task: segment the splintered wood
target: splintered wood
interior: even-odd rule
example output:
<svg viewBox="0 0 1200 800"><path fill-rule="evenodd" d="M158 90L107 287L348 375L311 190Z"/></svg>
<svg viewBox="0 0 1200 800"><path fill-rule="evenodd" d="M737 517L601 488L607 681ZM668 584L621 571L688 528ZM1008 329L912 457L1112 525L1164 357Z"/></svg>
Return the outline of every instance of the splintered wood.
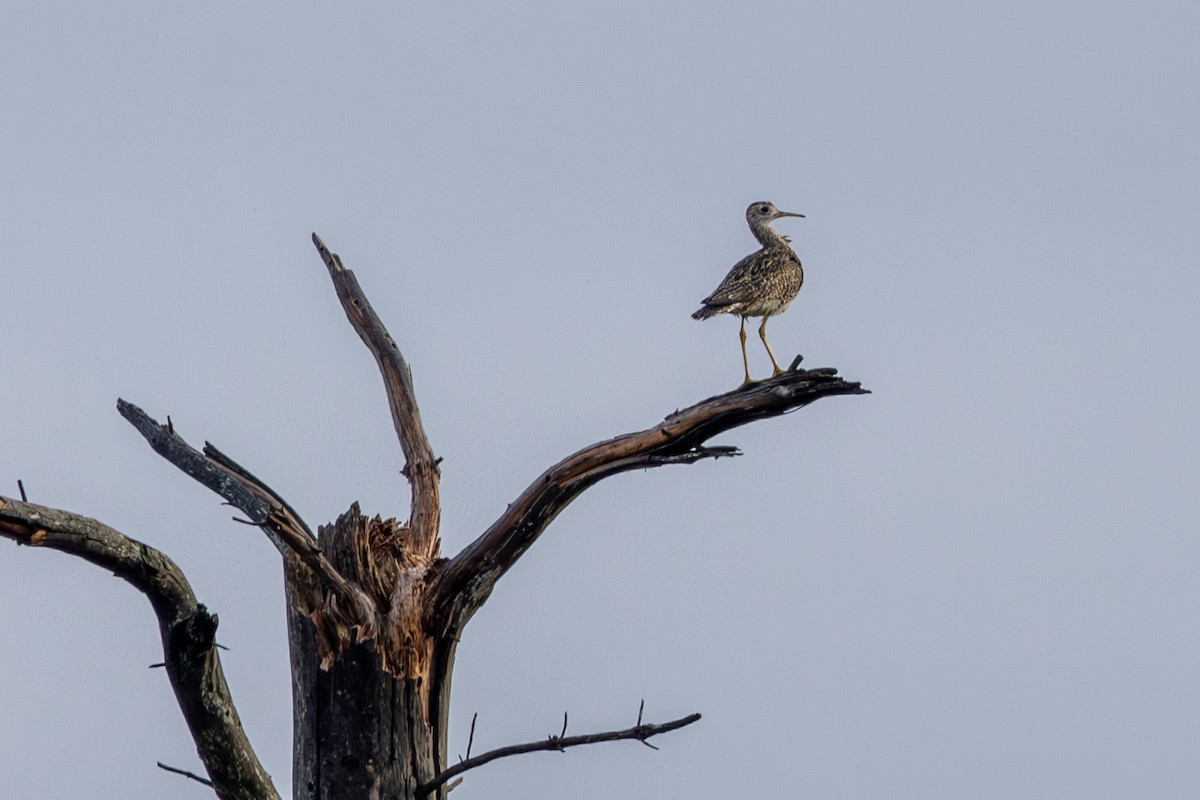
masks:
<svg viewBox="0 0 1200 800"><path fill-rule="evenodd" d="M422 619L426 574L431 560L421 548L412 548L412 529L392 518L365 517L356 503L333 523L318 530L320 549L343 577L365 595L365 602L350 608L312 579L312 573L297 562L287 572L291 599L298 611L314 623L322 669L327 669L355 643L371 641L379 652L384 670L401 679L427 678L434 640L424 629Z"/></svg>

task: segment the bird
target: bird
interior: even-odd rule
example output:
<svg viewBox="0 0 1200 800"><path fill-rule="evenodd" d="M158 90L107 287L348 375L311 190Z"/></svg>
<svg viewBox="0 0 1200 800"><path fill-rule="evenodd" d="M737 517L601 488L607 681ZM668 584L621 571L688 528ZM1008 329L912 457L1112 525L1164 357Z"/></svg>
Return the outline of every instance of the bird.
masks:
<svg viewBox="0 0 1200 800"><path fill-rule="evenodd" d="M757 201L747 208L746 217L750 230L763 248L736 263L721 283L702 303L702 307L692 314L693 319L702 320L725 313L735 314L741 317L740 337L745 375L743 386L754 383L750 376L747 357L745 324L747 317L762 317L759 334L773 365L775 377L784 373L773 353L766 336L766 325L769 318L786 310L803 285L804 273L800 260L790 245L790 240L769 227L774 220L785 217L805 217L801 214L780 211L771 201Z"/></svg>

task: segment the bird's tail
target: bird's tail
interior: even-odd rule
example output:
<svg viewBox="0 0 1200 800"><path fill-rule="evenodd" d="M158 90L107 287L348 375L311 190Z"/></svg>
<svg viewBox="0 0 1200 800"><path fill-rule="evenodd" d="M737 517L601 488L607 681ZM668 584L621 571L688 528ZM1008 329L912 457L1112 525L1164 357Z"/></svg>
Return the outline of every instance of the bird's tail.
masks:
<svg viewBox="0 0 1200 800"><path fill-rule="evenodd" d="M705 305L692 314L692 318L698 320L702 320L724 313L725 308L720 306L713 306Z"/></svg>

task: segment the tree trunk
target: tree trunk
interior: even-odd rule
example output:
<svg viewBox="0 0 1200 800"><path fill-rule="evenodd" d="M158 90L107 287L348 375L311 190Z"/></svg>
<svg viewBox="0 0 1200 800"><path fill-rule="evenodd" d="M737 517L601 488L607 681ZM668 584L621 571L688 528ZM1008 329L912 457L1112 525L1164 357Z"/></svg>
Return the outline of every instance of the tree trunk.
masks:
<svg viewBox="0 0 1200 800"><path fill-rule="evenodd" d="M366 798L415 799L417 788L442 771L433 744L439 742L444 753L444 725L430 725L418 681L396 678L384 669L379 654L369 643L356 643L326 671L319 670L319 658L314 646L311 623L291 613L289 629L293 665L294 729L293 796L296 800L362 800Z"/></svg>
<svg viewBox="0 0 1200 800"><path fill-rule="evenodd" d="M293 685L293 727L294 731L293 796L296 800L361 800L365 798L416 800L417 790L445 769L447 700L449 685L449 665L434 656L425 672L411 677L398 676L388 669L380 649L375 641L355 641L330 662L305 600L288 587L288 626ZM386 523L364 517L355 506L334 523L319 530L318 541L329 562L350 573L376 532ZM440 652L426 644L413 650Z"/></svg>

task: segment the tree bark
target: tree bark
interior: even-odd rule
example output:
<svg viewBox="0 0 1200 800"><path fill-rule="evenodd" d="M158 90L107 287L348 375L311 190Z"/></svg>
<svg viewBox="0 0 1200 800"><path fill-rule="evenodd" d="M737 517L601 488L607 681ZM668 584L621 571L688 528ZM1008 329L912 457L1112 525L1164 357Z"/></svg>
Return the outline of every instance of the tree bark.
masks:
<svg viewBox="0 0 1200 800"><path fill-rule="evenodd" d="M409 798L442 770L446 742L445 719L430 715L429 689L449 673L435 668L429 656L417 653L429 647L423 642L414 643L408 650L387 659L376 641L359 639L348 645L336 658L322 667L324 648L318 644L313 619L289 591L288 606L289 646L293 668L294 796L297 800L360 800L364 798ZM328 559L354 581L371 581L368 561L382 559L379 549L401 530L389 521L365 518L355 505L332 525L322 527L317 536Z"/></svg>
<svg viewBox="0 0 1200 800"><path fill-rule="evenodd" d="M0 496L0 535L23 545L49 548L72 554L113 572L147 596L158 619L168 677L217 796L223 800L279 800L279 795L254 752L243 729L223 674L215 642L217 618L198 602L183 571L164 554L93 519Z"/></svg>
<svg viewBox="0 0 1200 800"><path fill-rule="evenodd" d="M565 718L562 736L496 750L447 768L447 719L456 646L464 627L506 573L571 501L600 480L618 473L740 454L736 447L706 445L713 436L756 420L787 413L827 396L867 393L832 369L798 370L799 357L783 375L706 399L643 429L585 447L540 474L476 540L450 559L440 556L439 466L421 422L409 367L353 275L314 233L314 241L350 323L374 357L381 374L412 492L410 516L406 522L363 515L357 504L315 534L287 502L260 479L210 443L197 451L176 432L170 420L163 426L135 406L120 399L118 409L162 457L221 496L268 536L283 557L293 688L293 795L296 800L413 800L445 797L449 778L506 755L624 739L644 740L695 722L699 714L666 723L643 725L640 711L634 728L567 737ZM181 571L165 556L89 519L0 498L0 534L26 544L56 547L112 569L148 595L160 619L169 676L215 790L220 798L271 800L278 797L241 729L214 648L216 618L197 603Z"/></svg>

